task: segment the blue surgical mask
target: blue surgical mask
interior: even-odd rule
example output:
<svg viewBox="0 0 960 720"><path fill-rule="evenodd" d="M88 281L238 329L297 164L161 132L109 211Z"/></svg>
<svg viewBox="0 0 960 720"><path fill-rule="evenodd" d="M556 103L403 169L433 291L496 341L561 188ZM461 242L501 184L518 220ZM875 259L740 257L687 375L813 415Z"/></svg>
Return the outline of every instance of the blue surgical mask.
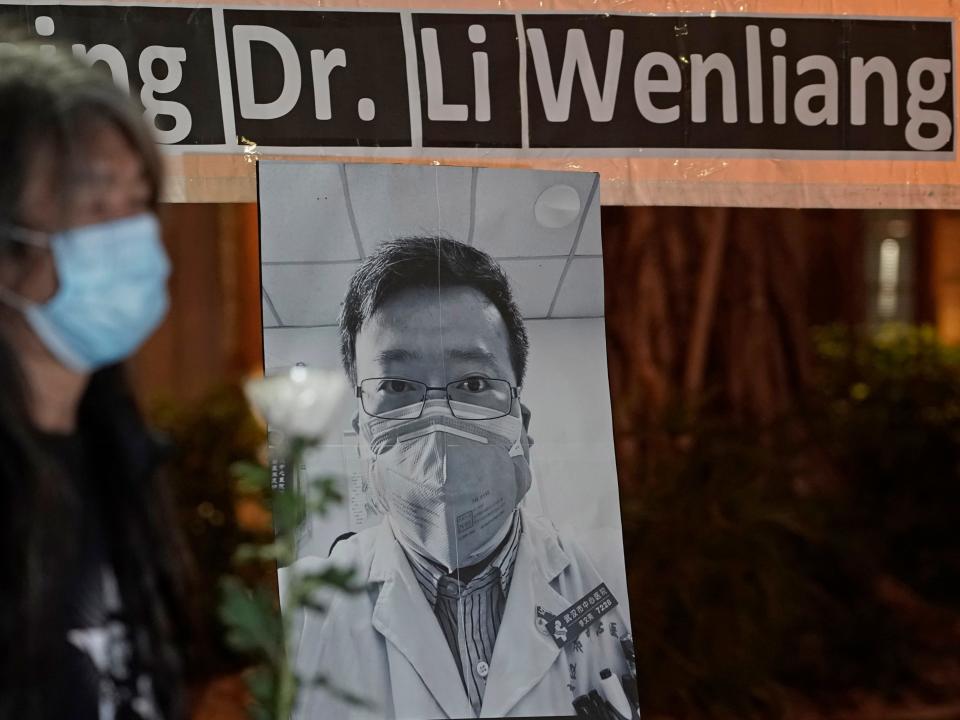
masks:
<svg viewBox="0 0 960 720"><path fill-rule="evenodd" d="M53 235L45 242L38 241L39 233L19 228L12 228L3 233L15 240L49 247L53 255L59 286L54 296L44 304L33 303L0 286L0 299L19 309L34 332L57 359L72 370L87 372L123 360L136 351L164 318L169 304L166 282L170 272L170 263L162 245L158 220L154 214L146 212L132 217L74 228Z"/></svg>

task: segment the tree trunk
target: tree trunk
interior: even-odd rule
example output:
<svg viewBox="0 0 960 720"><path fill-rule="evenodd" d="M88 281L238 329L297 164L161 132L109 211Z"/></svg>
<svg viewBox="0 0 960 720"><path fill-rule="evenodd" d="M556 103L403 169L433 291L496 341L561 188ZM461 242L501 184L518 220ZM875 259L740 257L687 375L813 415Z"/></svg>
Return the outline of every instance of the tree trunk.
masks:
<svg viewBox="0 0 960 720"><path fill-rule="evenodd" d="M821 224L807 222L807 214L796 210L652 207L604 208L603 221L608 346L615 429L620 465L627 483L647 477L659 452L674 440L662 429L668 417L691 418L706 405L737 422L764 427L786 413L810 381L812 355L808 290L811 251L837 241L836 237L825 238Z"/></svg>

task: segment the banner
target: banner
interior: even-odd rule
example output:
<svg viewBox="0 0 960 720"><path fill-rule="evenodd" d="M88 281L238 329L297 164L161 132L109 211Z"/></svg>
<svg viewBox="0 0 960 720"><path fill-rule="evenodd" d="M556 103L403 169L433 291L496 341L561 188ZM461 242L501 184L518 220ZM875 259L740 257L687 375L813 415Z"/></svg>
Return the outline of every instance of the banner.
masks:
<svg viewBox="0 0 960 720"><path fill-rule="evenodd" d="M270 149L492 148L519 156L557 149L574 156L582 149L615 151L616 155L693 150L740 156L782 150L807 156L950 158L954 157L952 25L951 21L826 18L642 16L605 14L459 13L236 10L108 6L31 5L0 7L0 18L25 22L40 38L70 38L73 52L107 68L119 85L139 96L162 144L228 149L247 143Z"/></svg>
<svg viewBox="0 0 960 720"><path fill-rule="evenodd" d="M517 11L447 11L431 1L412 11L350 2L350 8L273 8L261 3L221 6L70 3L30 4L0 2L0 20L40 38L68 44L71 51L102 67L143 103L147 118L167 152L171 200L252 200L255 196L250 158L306 156L367 160L383 158L454 163L599 170L607 203L749 204L790 204L865 205L866 189L879 187L885 202L954 204L951 187L956 174L953 9L948 3L923 8L926 17L778 15L734 13L724 4L703 3L701 12L631 14L626 10L651 8L651 3L619 3L587 13L541 11L540 4L519 2ZM691 196L668 183L700 183ZM576 9L584 3L554 3L559 10ZM835 3L824 3L824 12L840 12ZM837 193L819 188L835 182ZM878 12L891 4L877 0Z"/></svg>
<svg viewBox="0 0 960 720"><path fill-rule="evenodd" d="M477 168L266 161L259 164L264 354L267 375L288 372L298 365L345 373L355 396L320 450L308 454L302 480L332 475L348 504L312 519L299 537L296 564L281 570L281 601L291 573L313 573L329 567L355 567L362 592L320 601L329 610L293 618L300 629L295 651L300 677L324 679L304 690L296 718L432 718L574 716L607 717L604 702L635 719L637 696L606 362L603 280L597 175ZM351 695L364 699L363 707L344 699Z"/></svg>

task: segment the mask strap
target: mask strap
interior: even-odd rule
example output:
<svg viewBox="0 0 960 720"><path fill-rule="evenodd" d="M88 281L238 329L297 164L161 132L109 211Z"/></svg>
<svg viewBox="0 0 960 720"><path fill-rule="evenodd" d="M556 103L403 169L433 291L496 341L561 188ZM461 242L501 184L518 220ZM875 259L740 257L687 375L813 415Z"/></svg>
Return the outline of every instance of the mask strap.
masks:
<svg viewBox="0 0 960 720"><path fill-rule="evenodd" d="M24 244L43 249L50 249L49 237L46 233L9 223L0 223L0 236ZM27 310L32 303L5 286L0 284L0 301L22 312Z"/></svg>
<svg viewBox="0 0 960 720"><path fill-rule="evenodd" d="M22 312L26 310L31 303L21 296L3 285L0 285L0 301L17 310Z"/></svg>
<svg viewBox="0 0 960 720"><path fill-rule="evenodd" d="M523 456L524 452L522 444L522 435L518 435L517 439L513 445L508 452L508 457L514 457Z"/></svg>
<svg viewBox="0 0 960 720"><path fill-rule="evenodd" d="M0 223L0 236L1 236L20 243L43 249L50 249L50 244L49 235L42 231L35 230L14 224Z"/></svg>
<svg viewBox="0 0 960 720"><path fill-rule="evenodd" d="M435 433L439 432L446 433L462 437L483 444L489 444L488 438L463 430L443 425L428 425L418 430L402 435L397 438L398 442L402 443Z"/></svg>

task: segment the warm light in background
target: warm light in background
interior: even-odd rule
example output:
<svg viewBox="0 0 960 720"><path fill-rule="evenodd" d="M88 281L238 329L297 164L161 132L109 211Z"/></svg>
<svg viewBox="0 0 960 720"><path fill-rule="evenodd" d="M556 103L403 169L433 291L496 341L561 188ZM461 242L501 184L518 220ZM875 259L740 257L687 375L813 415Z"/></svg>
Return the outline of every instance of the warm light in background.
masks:
<svg viewBox="0 0 960 720"><path fill-rule="evenodd" d="M936 311L936 325L941 341L952 344L960 344L960 212L952 211L938 211L931 214L931 221L930 233L932 241L932 274L931 281Z"/></svg>
<svg viewBox="0 0 960 720"><path fill-rule="evenodd" d="M900 245L896 239L888 237L883 240L880 246L878 281L877 310L878 316L883 319L891 319L896 315L897 307L897 293L900 259Z"/></svg>

